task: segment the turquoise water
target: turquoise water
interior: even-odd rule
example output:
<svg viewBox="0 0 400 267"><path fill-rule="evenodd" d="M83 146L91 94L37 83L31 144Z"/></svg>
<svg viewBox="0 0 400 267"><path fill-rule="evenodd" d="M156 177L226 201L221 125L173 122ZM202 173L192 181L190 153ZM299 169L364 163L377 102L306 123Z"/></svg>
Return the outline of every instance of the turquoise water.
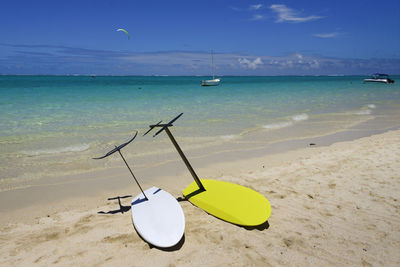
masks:
<svg viewBox="0 0 400 267"><path fill-rule="evenodd" d="M391 77L398 81L394 84L363 84L361 76L325 77L223 77L219 87L200 87L200 81L206 77L155 77L133 76L124 77L106 76L0 76L0 181L6 182L17 179L33 179L47 175L56 175L71 171L86 171L96 168L107 167L107 163L92 163L91 158L128 139L136 129L143 134L148 125L162 120L166 122L182 112L184 116L175 123L174 134L184 142L187 149L198 146L214 146L224 142L250 142L254 138L270 142L328 134L350 128L357 124L378 118L382 122L378 126L384 129L400 124L400 77ZM136 150L131 152L132 157L152 153L161 153L172 146L162 137L158 144L150 137L138 138Z"/></svg>

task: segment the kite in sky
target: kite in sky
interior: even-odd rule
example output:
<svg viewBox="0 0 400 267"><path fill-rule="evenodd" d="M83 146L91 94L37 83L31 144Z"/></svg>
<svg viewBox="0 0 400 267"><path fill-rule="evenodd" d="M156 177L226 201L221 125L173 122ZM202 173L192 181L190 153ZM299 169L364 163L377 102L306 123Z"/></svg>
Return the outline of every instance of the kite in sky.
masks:
<svg viewBox="0 0 400 267"><path fill-rule="evenodd" d="M130 38L130 36L128 32L124 29L117 29L117 31L122 31L126 33L128 37L129 40Z"/></svg>

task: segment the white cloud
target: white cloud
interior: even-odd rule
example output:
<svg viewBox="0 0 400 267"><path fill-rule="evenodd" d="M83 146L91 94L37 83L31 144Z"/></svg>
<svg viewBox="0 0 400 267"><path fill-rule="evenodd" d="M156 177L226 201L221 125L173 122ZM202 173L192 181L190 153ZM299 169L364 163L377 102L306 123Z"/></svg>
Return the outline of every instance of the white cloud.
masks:
<svg viewBox="0 0 400 267"><path fill-rule="evenodd" d="M320 62L321 58L318 58L310 56L304 56L300 53L296 53L294 54L283 57L270 57L270 58L267 64L271 67L277 68L283 70L289 70L289 69L301 71L307 71L313 69L315 70L320 68Z"/></svg>
<svg viewBox="0 0 400 267"><path fill-rule="evenodd" d="M250 5L249 10L258 10L262 8L264 6L261 4L257 4L255 5Z"/></svg>
<svg viewBox="0 0 400 267"><path fill-rule="evenodd" d="M321 33L313 34L313 36L321 38L334 38L338 36L338 33L337 32L333 32L331 33Z"/></svg>
<svg viewBox="0 0 400 267"><path fill-rule="evenodd" d="M298 14L300 13L293 9L289 8L284 5L280 4L275 4L270 6L270 10L271 9L278 14L278 19L275 21L279 23L284 22L298 23L310 21L320 19L324 17L318 16L314 16L314 15L303 17Z"/></svg>
<svg viewBox="0 0 400 267"><path fill-rule="evenodd" d="M303 57L303 55L299 53L295 53L293 56L299 60L301 60Z"/></svg>
<svg viewBox="0 0 400 267"><path fill-rule="evenodd" d="M239 58L238 61L241 66L250 69L256 69L260 66L264 64L262 61L260 57L258 57L252 61L245 58Z"/></svg>
<svg viewBox="0 0 400 267"><path fill-rule="evenodd" d="M264 19L264 16L259 14L255 14L257 15L252 15L254 16L250 19L253 20L260 20Z"/></svg>
<svg viewBox="0 0 400 267"><path fill-rule="evenodd" d="M255 5L251 5L246 8L240 8L232 6L228 7L231 9L235 11L247 12L254 15L249 19L253 21L260 20L261 20L265 18L265 15L259 14L254 14L254 12L258 12L265 8L266 7L262 4L253 4Z"/></svg>

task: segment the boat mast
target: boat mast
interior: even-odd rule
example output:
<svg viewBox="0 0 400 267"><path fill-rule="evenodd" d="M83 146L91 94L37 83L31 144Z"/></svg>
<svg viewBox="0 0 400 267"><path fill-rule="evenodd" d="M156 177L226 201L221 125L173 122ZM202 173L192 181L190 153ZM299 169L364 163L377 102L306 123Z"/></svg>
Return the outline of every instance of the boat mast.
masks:
<svg viewBox="0 0 400 267"><path fill-rule="evenodd" d="M212 78L214 81L214 63L213 58L214 52L213 54L213 49L211 50L212 60Z"/></svg>

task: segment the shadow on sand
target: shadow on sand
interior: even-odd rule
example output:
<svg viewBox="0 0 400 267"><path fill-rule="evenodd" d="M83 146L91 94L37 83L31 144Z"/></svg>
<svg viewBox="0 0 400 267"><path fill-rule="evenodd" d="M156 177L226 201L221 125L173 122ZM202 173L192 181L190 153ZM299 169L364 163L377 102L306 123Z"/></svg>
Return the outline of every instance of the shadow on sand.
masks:
<svg viewBox="0 0 400 267"><path fill-rule="evenodd" d="M268 221L267 221L262 224L255 226L240 226L246 229L247 230L257 230L262 231L268 229L270 225L269 225Z"/></svg>
<svg viewBox="0 0 400 267"><path fill-rule="evenodd" d="M171 247L164 248L162 247L158 247L151 244L146 241L142 238L138 232L137 232L138 234L142 239L145 242L149 245L150 249L152 249L154 248L162 251L171 252L175 251L180 250L183 245L185 242L185 235L184 233L180 241L175 245Z"/></svg>
<svg viewBox="0 0 400 267"><path fill-rule="evenodd" d="M119 196L106 199L109 200L118 200L119 208L120 209L115 210L111 210L106 212L104 211L100 211L96 213L100 214L113 214L122 213L129 211L131 208L131 206L123 206L121 203L121 199L133 197L131 195L127 195L125 196Z"/></svg>

